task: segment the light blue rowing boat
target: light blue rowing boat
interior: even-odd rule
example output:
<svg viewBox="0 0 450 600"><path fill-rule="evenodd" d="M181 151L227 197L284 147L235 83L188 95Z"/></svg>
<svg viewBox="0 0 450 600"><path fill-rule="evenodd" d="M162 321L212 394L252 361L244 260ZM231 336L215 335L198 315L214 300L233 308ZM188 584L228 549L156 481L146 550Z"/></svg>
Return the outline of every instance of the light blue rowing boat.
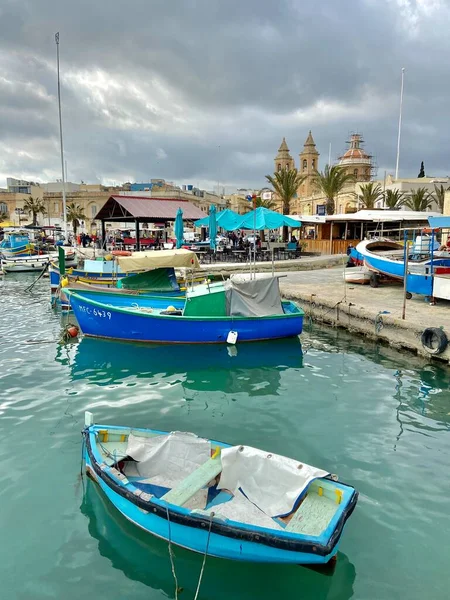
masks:
<svg viewBox="0 0 450 600"><path fill-rule="evenodd" d="M225 443L200 438L190 433L172 432L107 425L94 425L92 413L85 413L84 456L87 472L115 507L131 522L151 534L192 551L221 558L253 562L320 565L328 563L336 555L345 523L354 510L359 495L353 487L339 482L327 472L298 461L247 446L231 446Z"/></svg>

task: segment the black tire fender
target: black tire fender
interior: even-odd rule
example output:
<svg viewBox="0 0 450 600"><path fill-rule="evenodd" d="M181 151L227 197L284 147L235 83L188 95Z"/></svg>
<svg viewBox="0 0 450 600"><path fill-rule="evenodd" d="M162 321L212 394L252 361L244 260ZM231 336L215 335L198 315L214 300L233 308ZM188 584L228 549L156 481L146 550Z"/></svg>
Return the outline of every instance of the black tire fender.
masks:
<svg viewBox="0 0 450 600"><path fill-rule="evenodd" d="M442 329L438 328L426 328L422 333L421 338L421 342L423 347L429 354L434 355L438 355L442 353L447 347L448 343L448 339L446 333Z"/></svg>

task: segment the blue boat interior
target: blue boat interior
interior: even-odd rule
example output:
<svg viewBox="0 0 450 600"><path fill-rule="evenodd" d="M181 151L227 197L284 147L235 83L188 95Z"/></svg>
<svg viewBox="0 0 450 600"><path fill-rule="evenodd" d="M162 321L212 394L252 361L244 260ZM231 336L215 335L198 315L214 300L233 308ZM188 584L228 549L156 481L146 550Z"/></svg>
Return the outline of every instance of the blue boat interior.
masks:
<svg viewBox="0 0 450 600"><path fill-rule="evenodd" d="M144 444L163 444L170 434L148 430L134 430L117 427L96 425L89 428L95 457L99 464L111 469L119 477L121 485L133 492L137 489L150 495L158 501L172 505L187 514L207 514L211 508L219 519L239 527L264 529L276 535L315 540L326 545L335 530L340 518L352 499L354 488L325 477L313 478L294 501L291 509L287 514L269 515L247 498L245 477L238 489L221 489L222 466L220 453L231 446L219 442L203 440L209 444L208 457L206 461L197 466L191 466L174 485L165 481L168 476L163 462L159 471L157 454L148 464L130 457L137 439L142 439ZM141 471L150 468L151 477ZM290 493L280 488L280 496Z"/></svg>

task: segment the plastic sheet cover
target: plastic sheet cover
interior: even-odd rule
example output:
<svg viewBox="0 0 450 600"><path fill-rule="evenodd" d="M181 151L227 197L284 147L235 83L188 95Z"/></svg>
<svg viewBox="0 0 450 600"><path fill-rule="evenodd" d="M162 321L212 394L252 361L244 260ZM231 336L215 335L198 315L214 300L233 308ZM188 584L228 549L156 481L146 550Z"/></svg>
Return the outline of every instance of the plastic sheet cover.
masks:
<svg viewBox="0 0 450 600"><path fill-rule="evenodd" d="M167 435L148 437L131 433L128 439L127 454L137 461L136 467L139 475L156 484L171 487L180 482L196 469L209 460L211 453L211 446L210 442L191 433L173 432Z"/></svg>
<svg viewBox="0 0 450 600"><path fill-rule="evenodd" d="M191 251L182 249L170 250L139 252L133 252L131 256L119 256L115 258L123 272L127 273L167 267L196 269L200 268L199 262L195 253Z"/></svg>
<svg viewBox="0 0 450 600"><path fill-rule="evenodd" d="M312 480L329 475L328 472L277 454L272 454L247 446L236 446L229 448L223 449L221 453L222 465L222 472L218 487L228 490L234 494L240 489L250 501L271 517L288 515L293 509L296 501Z"/></svg>
<svg viewBox="0 0 450 600"><path fill-rule="evenodd" d="M232 499L226 502L215 505L212 510L217 516L228 519L251 525L273 529L282 531L284 529L278 523L259 509L240 492L238 491Z"/></svg>
<svg viewBox="0 0 450 600"><path fill-rule="evenodd" d="M278 278L266 278L243 281L233 278L224 282L227 310L227 314L231 316L266 316L283 314L283 310L280 297Z"/></svg>

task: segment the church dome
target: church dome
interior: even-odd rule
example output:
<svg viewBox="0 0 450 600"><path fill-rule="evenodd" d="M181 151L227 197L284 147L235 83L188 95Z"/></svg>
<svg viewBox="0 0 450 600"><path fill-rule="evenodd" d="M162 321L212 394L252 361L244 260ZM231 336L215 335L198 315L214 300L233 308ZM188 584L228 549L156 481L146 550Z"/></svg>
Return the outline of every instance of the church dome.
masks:
<svg viewBox="0 0 450 600"><path fill-rule="evenodd" d="M348 150L339 158L339 164L342 165L360 164L364 164L371 165L371 157L364 149L360 147L362 142L363 142L361 134L351 134L349 142L350 146Z"/></svg>

